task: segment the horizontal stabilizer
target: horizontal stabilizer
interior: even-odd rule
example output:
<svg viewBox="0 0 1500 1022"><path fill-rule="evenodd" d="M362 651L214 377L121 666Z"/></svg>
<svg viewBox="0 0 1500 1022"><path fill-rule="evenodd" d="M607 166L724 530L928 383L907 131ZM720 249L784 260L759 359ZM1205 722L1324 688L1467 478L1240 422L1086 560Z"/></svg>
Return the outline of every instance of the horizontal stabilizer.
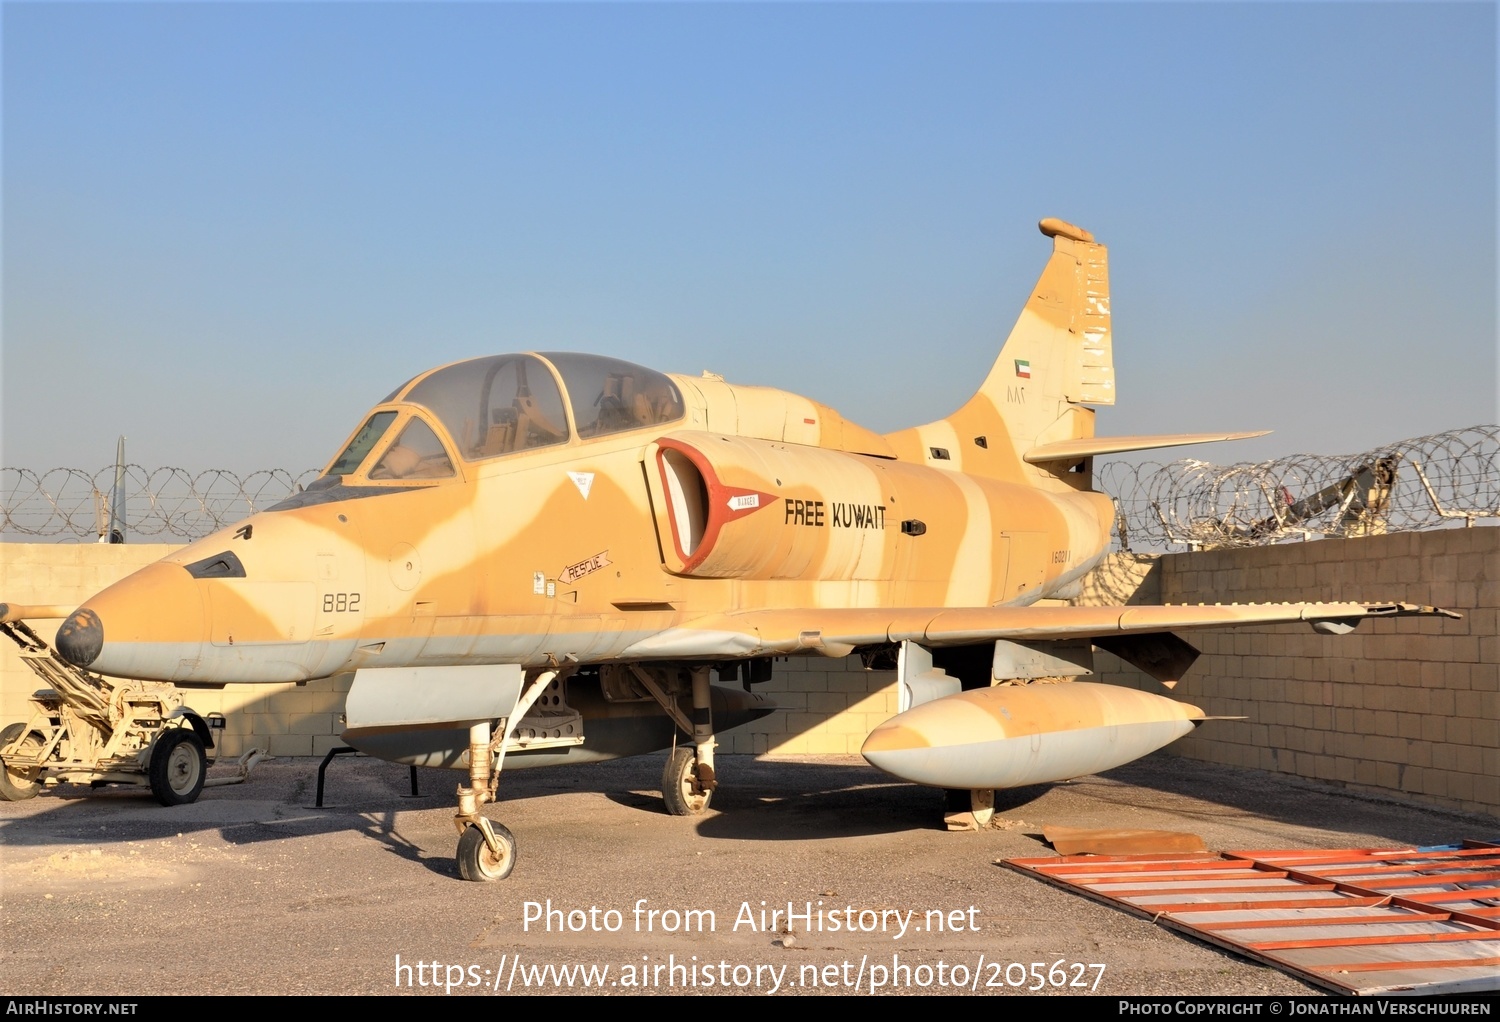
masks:
<svg viewBox="0 0 1500 1022"><path fill-rule="evenodd" d="M1032 447L1024 453L1023 460L1031 464L1074 459L1099 455L1253 438L1268 435L1269 430L1235 433L1210 433L1081 438L1047 443Z"/></svg>

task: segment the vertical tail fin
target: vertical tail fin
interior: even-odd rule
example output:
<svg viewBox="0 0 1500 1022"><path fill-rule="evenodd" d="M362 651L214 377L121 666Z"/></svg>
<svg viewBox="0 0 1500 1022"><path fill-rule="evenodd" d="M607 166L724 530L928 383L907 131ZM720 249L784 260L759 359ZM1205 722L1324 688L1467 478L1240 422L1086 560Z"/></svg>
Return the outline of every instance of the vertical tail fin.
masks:
<svg viewBox="0 0 1500 1022"><path fill-rule="evenodd" d="M980 392L1004 408L1005 389L1020 375L1017 364L1029 362L1033 391L1075 404L1113 405L1115 394L1110 318L1107 249L1088 232L1052 217L1039 222L1040 231L1054 240L1054 251ZM1041 411L1040 406L1030 404L1028 411ZM1008 423L1017 417L1006 414Z"/></svg>
<svg viewBox="0 0 1500 1022"><path fill-rule="evenodd" d="M1066 480L1070 489L1089 479L1089 473L1068 465L1030 466L1021 462L1021 454L1038 444L1094 436L1093 405L1112 405L1115 395L1110 320L1107 251L1088 231L1050 217L1038 224L1043 234L1053 238L1054 249L997 359L975 396L949 418L888 437L901 456L977 474L1037 482L1057 480L1062 473L1083 477Z"/></svg>

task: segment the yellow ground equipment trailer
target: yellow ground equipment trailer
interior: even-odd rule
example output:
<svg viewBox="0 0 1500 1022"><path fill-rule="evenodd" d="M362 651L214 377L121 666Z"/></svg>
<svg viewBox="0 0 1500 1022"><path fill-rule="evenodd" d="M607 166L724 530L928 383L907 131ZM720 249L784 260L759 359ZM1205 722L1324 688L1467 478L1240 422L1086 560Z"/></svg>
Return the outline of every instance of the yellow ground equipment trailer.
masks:
<svg viewBox="0 0 1500 1022"><path fill-rule="evenodd" d="M110 679L65 662L24 620L64 618L72 608L0 604L0 630L19 646L19 657L44 683L31 697L31 718L0 729L0 797L14 802L34 797L43 786L62 783L147 785L165 807L195 802L205 785L242 782L265 753L255 748L240 758L238 774L208 779L208 766L213 763L225 722L221 713L200 714L184 704L183 694L172 683Z"/></svg>

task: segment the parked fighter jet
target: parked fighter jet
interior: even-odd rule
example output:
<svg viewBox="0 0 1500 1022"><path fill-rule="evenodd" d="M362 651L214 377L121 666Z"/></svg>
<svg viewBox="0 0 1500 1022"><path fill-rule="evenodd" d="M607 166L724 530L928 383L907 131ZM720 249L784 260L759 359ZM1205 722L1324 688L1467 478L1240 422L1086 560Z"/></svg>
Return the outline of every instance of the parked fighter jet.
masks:
<svg viewBox="0 0 1500 1022"><path fill-rule="evenodd" d="M998 359L972 399L949 418L882 437L821 404L780 390L663 374L610 358L558 353L500 355L439 367L403 384L373 408L323 474L302 493L145 568L87 601L59 630L56 647L70 662L107 674L189 685L310 680L353 672L344 740L388 760L467 770L458 794L458 869L467 879L501 879L516 861L513 836L480 812L494 798L501 767L578 762L674 746L662 783L670 812L701 813L716 787L714 732L770 711L748 686L769 678L775 657L860 655L897 665L903 712L870 735L863 752L880 769L923 784L978 790L1064 779L1130 762L1191 730L1202 711L1158 694L1066 680L1089 673L1092 643L1173 684L1197 654L1175 630L1298 621L1338 634L1366 617L1437 613L1432 608L1360 603L1193 607L1035 607L1040 599L1070 596L1107 548L1113 505L1091 486L1094 456L1260 434L1095 437L1093 407L1115 402L1106 251L1088 232L1051 218L1039 224L1054 250ZM713 669L746 691L710 684Z"/></svg>

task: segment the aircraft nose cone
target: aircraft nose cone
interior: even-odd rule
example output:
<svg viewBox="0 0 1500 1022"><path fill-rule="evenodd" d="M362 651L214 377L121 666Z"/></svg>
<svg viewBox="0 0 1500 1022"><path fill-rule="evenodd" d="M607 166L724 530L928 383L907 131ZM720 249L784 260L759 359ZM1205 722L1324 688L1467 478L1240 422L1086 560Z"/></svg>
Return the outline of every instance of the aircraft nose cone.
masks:
<svg viewBox="0 0 1500 1022"><path fill-rule="evenodd" d="M185 676L183 662L197 660L208 637L204 597L195 581L181 565L159 561L135 572L92 597L65 620L56 637L56 647L61 657L71 663L105 675L134 679L169 681Z"/></svg>
<svg viewBox="0 0 1500 1022"><path fill-rule="evenodd" d="M58 631L55 643L56 649L62 657L77 666L86 668L97 659L103 648L104 633L102 623L97 613L89 608L81 608L68 617Z"/></svg>

